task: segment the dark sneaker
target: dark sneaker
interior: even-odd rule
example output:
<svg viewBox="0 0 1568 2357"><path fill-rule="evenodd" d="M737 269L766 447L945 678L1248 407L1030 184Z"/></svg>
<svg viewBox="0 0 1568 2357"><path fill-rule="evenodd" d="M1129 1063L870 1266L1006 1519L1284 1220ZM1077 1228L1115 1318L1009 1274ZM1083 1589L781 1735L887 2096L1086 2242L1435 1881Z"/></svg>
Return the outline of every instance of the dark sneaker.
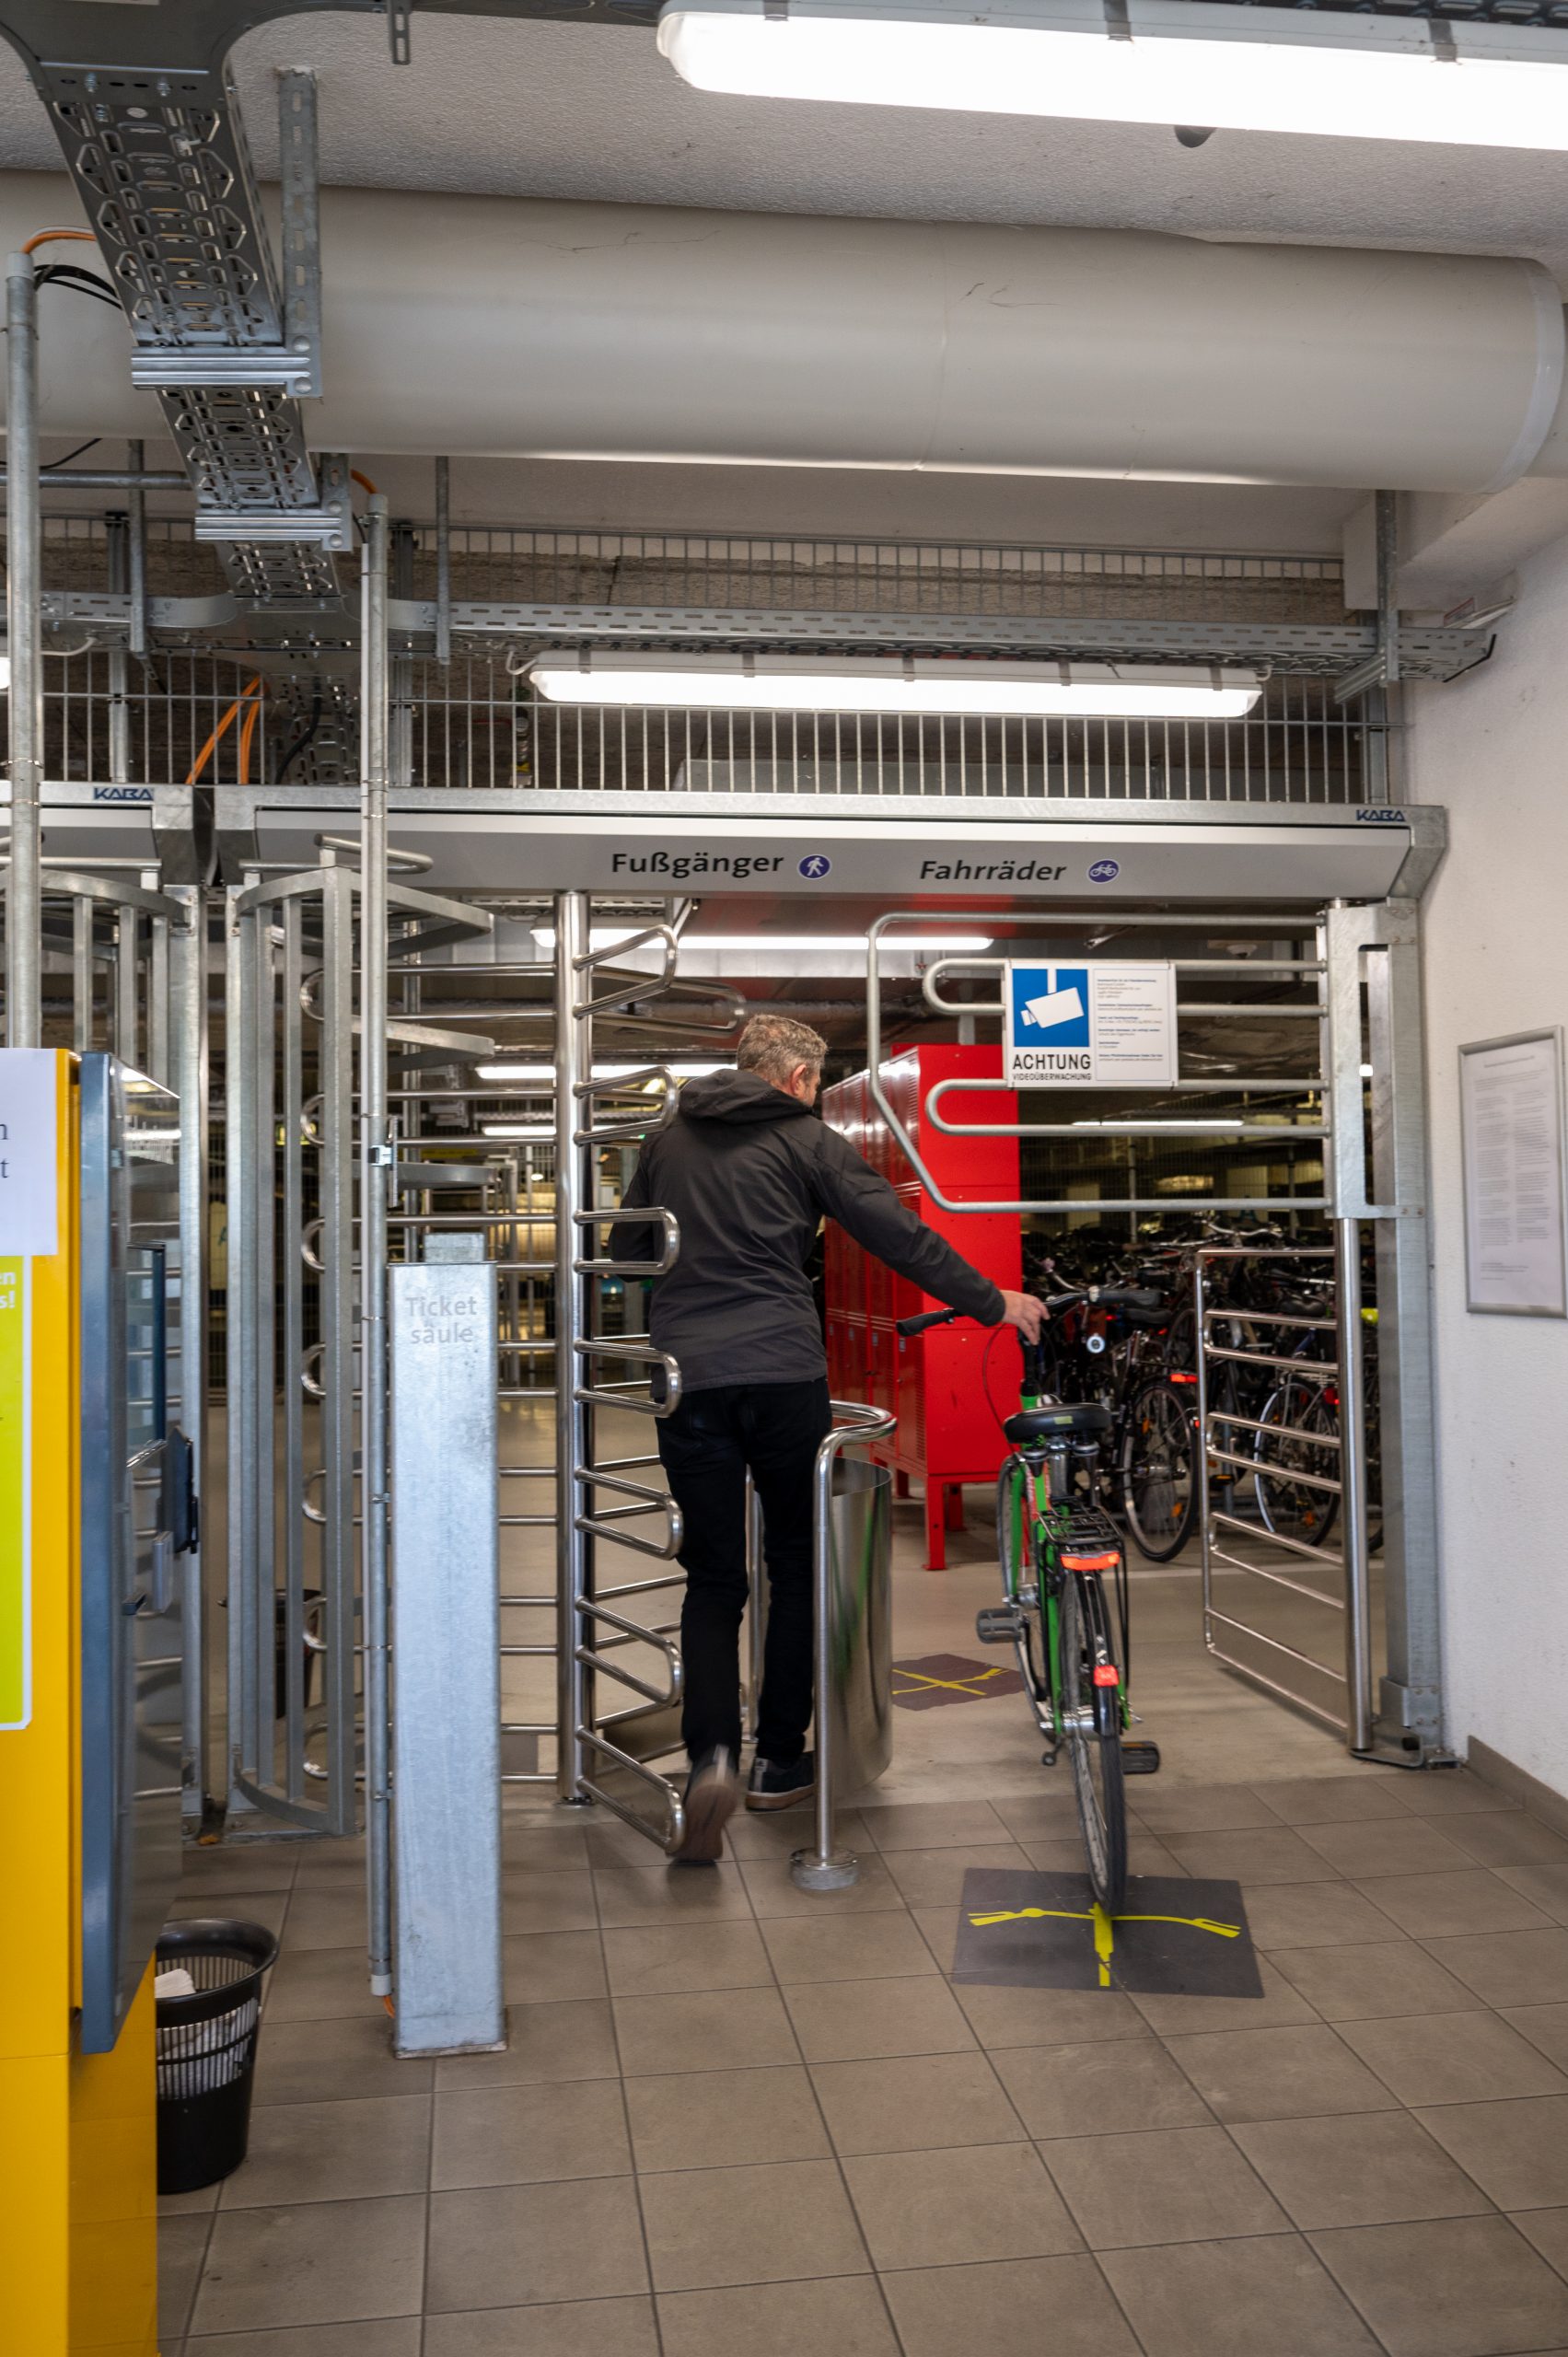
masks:
<svg viewBox="0 0 1568 2357"><path fill-rule="evenodd" d="M758 1757L753 1762L746 1796L746 1805L749 1811L779 1810L812 1799L816 1789L814 1757L809 1752L796 1761L780 1765Z"/></svg>
<svg viewBox="0 0 1568 2357"><path fill-rule="evenodd" d="M725 1747L715 1747L694 1760L688 1780L685 1797L685 1833L673 1856L678 1864L714 1864L722 1857L724 1829L741 1797L736 1756Z"/></svg>

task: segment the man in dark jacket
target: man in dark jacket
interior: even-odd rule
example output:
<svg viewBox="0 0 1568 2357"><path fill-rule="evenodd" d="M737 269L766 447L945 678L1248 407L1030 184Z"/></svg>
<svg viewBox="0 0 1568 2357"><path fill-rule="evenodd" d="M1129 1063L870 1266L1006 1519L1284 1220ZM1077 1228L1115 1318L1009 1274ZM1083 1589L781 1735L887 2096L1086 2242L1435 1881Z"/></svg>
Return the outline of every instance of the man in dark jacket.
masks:
<svg viewBox="0 0 1568 2357"><path fill-rule="evenodd" d="M686 1690L681 1731L691 1760L683 1858L715 1860L739 1793L739 1630L747 1600L744 1488L749 1469L762 1506L770 1596L757 1748L746 1798L749 1809L781 1808L811 1797L815 1770L804 1744L813 1702L813 1462L830 1423L825 1347L805 1262L820 1218L835 1218L865 1248L927 1293L989 1327L1009 1322L1036 1340L1043 1310L1034 1297L1000 1289L920 1221L841 1135L813 1116L826 1043L813 1030L783 1016L759 1015L744 1028L736 1069L687 1084L674 1121L645 1142L624 1206L663 1206L679 1221L679 1261L653 1288L651 1340L681 1367L681 1400L657 1426L659 1452L685 1527L679 1559L688 1579L680 1625ZM620 1259L655 1258L656 1235L629 1223L614 1231Z"/></svg>

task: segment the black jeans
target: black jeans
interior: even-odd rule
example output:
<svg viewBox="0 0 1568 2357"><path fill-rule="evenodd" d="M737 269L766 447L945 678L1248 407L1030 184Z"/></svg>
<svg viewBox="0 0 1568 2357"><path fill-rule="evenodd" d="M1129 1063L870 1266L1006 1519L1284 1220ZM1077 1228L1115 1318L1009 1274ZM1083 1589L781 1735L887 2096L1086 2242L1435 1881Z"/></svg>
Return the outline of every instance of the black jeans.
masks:
<svg viewBox="0 0 1568 2357"><path fill-rule="evenodd" d="M656 1426L659 1453L685 1525L679 1560L688 1578L680 1622L686 1688L681 1733L691 1758L721 1744L738 1755L741 1741L739 1631L747 1599L745 1485L749 1468L763 1511L769 1602L757 1747L760 1757L785 1765L801 1758L813 1702L813 1470L817 1450L831 1422L828 1382L821 1380L716 1387L684 1395L674 1413Z"/></svg>

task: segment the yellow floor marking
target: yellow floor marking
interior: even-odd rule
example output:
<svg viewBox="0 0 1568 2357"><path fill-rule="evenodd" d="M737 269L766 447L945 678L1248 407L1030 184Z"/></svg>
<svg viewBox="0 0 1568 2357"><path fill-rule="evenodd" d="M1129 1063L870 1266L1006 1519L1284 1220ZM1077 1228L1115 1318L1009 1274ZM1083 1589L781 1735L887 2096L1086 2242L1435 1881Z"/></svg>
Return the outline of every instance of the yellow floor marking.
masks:
<svg viewBox="0 0 1568 2357"><path fill-rule="evenodd" d="M955 1680L939 1679L922 1673L895 1666L895 1674L914 1685L930 1689L973 1694L977 1684L982 1680L1003 1674L998 1666L987 1666L962 1679Z"/></svg>
<svg viewBox="0 0 1568 2357"><path fill-rule="evenodd" d="M1099 1987L1109 1988L1115 1924L1129 1922L1166 1922L1202 1931L1221 1937L1239 1937L1241 1927L1205 1918L1184 1918L1168 1914L1135 1912L1120 1913L1112 1919L1097 1900L1089 1910L1029 1907L1019 1910L970 1914L969 1921L975 1928L983 1928L1012 1921L1053 1919L1084 1921L1092 1923Z"/></svg>

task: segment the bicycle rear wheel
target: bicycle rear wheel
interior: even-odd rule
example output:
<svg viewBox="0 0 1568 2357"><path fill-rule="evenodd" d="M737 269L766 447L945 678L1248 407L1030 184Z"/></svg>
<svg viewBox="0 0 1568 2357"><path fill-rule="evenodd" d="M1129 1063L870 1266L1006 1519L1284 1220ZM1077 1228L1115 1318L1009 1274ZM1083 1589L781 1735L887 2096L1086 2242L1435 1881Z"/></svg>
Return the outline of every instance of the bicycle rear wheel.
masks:
<svg viewBox="0 0 1568 2357"><path fill-rule="evenodd" d="M1318 1482L1340 1478L1339 1418L1319 1384L1291 1376L1269 1396L1257 1419L1266 1429L1256 1434L1253 1453L1259 1466L1255 1487L1260 1518L1269 1533L1315 1546L1326 1545L1339 1512L1339 1497Z"/></svg>
<svg viewBox="0 0 1568 2357"><path fill-rule="evenodd" d="M1198 1505L1196 1440L1191 1411L1180 1390L1162 1378L1143 1385L1129 1405L1122 1433L1120 1467L1121 1497L1130 1531L1143 1556L1153 1562L1165 1563L1181 1552L1192 1534Z"/></svg>
<svg viewBox="0 0 1568 2357"><path fill-rule="evenodd" d="M1107 1913L1114 1914L1125 1903L1128 1850L1118 1689L1094 1685L1095 1666L1113 1661L1105 1600L1099 1579L1093 1573L1069 1573L1061 1591L1058 1610L1060 1695L1090 1878L1096 1898Z"/></svg>

